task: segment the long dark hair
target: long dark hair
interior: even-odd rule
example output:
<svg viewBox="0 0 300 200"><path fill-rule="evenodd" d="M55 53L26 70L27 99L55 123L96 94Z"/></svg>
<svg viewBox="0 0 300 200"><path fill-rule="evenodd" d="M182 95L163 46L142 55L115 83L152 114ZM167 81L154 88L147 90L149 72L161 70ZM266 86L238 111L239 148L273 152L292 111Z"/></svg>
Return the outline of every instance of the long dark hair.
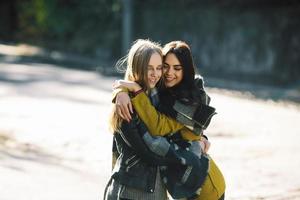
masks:
<svg viewBox="0 0 300 200"><path fill-rule="evenodd" d="M194 104L195 100L192 92L195 87L194 79L195 77L195 71L196 67L195 67L191 51L189 45L182 41L174 41L167 43L163 48L163 53L164 59L165 59L167 55L172 53L176 56L180 63L182 67L183 71L183 78L180 83L170 88L163 88L161 93L162 95L162 101L168 99L167 101L171 100L170 99L169 96L173 97L172 98L172 99L176 99L188 104Z"/></svg>

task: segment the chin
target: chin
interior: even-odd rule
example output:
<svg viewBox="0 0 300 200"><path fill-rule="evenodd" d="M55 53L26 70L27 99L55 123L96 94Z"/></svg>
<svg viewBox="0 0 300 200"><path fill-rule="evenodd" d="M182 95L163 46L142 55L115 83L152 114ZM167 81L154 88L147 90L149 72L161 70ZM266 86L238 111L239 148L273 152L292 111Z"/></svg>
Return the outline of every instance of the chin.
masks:
<svg viewBox="0 0 300 200"><path fill-rule="evenodd" d="M165 86L168 87L173 87L175 85L171 83L165 83Z"/></svg>

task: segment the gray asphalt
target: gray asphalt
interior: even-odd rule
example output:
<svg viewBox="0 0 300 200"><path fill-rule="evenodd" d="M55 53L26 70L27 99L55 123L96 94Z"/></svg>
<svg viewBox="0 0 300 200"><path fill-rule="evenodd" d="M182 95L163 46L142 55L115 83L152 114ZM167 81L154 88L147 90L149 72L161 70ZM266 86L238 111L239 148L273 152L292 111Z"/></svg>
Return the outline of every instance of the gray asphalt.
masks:
<svg viewBox="0 0 300 200"><path fill-rule="evenodd" d="M111 135L108 131L107 120L110 109L111 86L115 78L105 77L95 72L90 72L59 68L53 65L39 64L26 64L0 63L0 200L14 200L18 199L29 200L95 200L101 198L104 186L110 175L111 157ZM246 93L216 88L207 88L218 113L213 119L209 128L206 132L212 144L210 153L224 173L227 184L227 199L241 200L266 199L289 199L293 200L300 199L300 175L299 171L300 161L300 108L298 104L282 101L275 102L267 98L258 99Z"/></svg>

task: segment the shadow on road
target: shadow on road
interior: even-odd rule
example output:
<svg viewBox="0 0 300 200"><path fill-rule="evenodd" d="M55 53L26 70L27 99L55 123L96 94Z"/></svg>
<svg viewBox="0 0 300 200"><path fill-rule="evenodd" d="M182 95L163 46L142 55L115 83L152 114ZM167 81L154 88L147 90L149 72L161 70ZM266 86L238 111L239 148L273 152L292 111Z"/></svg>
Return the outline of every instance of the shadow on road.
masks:
<svg viewBox="0 0 300 200"><path fill-rule="evenodd" d="M23 172L27 171L21 167L23 165L16 165L12 160L29 162L38 163L44 165L49 165L63 168L76 173L81 171L70 166L65 165L62 163L67 161L75 163L80 163L80 160L75 160L61 156L59 156L49 152L42 147L35 144L21 142L13 138L11 134L0 132L0 156L2 160L1 166L4 167ZM10 162L5 162L6 158L10 159Z"/></svg>
<svg viewBox="0 0 300 200"><path fill-rule="evenodd" d="M107 84L102 84L98 76L105 77L123 78L122 74L117 72L112 62L109 63L96 59L64 52L52 51L28 45L13 46L7 45L1 45L0 52L0 81L18 85L30 84L40 82L54 81L61 84L61 86L67 85L78 86L85 86L106 91L111 92L111 86L107 87ZM205 77L207 87L219 89L222 93L222 90L229 90L247 98L256 98L264 100L283 101L288 101L296 103L300 103L300 82L295 84L284 87L256 84L256 80L252 80L251 82L236 81L230 78L225 78L223 79L211 77ZM68 72L67 69L75 71L77 68L90 75L84 77L82 73L78 77L68 76ZM5 65L10 65L23 66L23 65L30 66L30 68L20 68L17 70L1 70L1 68L5 68ZM61 70L46 70L47 67L55 68L56 67ZM64 72L60 69L65 69Z"/></svg>

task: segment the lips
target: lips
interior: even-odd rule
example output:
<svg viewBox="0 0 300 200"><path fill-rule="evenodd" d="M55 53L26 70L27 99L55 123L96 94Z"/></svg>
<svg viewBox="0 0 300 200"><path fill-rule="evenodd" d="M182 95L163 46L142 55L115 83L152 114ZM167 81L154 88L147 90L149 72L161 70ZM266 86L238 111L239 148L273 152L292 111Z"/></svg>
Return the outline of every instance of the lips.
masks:
<svg viewBox="0 0 300 200"><path fill-rule="evenodd" d="M149 80L150 82L155 83L157 81L155 80Z"/></svg>
<svg viewBox="0 0 300 200"><path fill-rule="evenodd" d="M149 79L149 83L154 85L158 82L157 81L156 79Z"/></svg>
<svg viewBox="0 0 300 200"><path fill-rule="evenodd" d="M174 78L172 77L166 77L165 79L169 82L174 80Z"/></svg>

